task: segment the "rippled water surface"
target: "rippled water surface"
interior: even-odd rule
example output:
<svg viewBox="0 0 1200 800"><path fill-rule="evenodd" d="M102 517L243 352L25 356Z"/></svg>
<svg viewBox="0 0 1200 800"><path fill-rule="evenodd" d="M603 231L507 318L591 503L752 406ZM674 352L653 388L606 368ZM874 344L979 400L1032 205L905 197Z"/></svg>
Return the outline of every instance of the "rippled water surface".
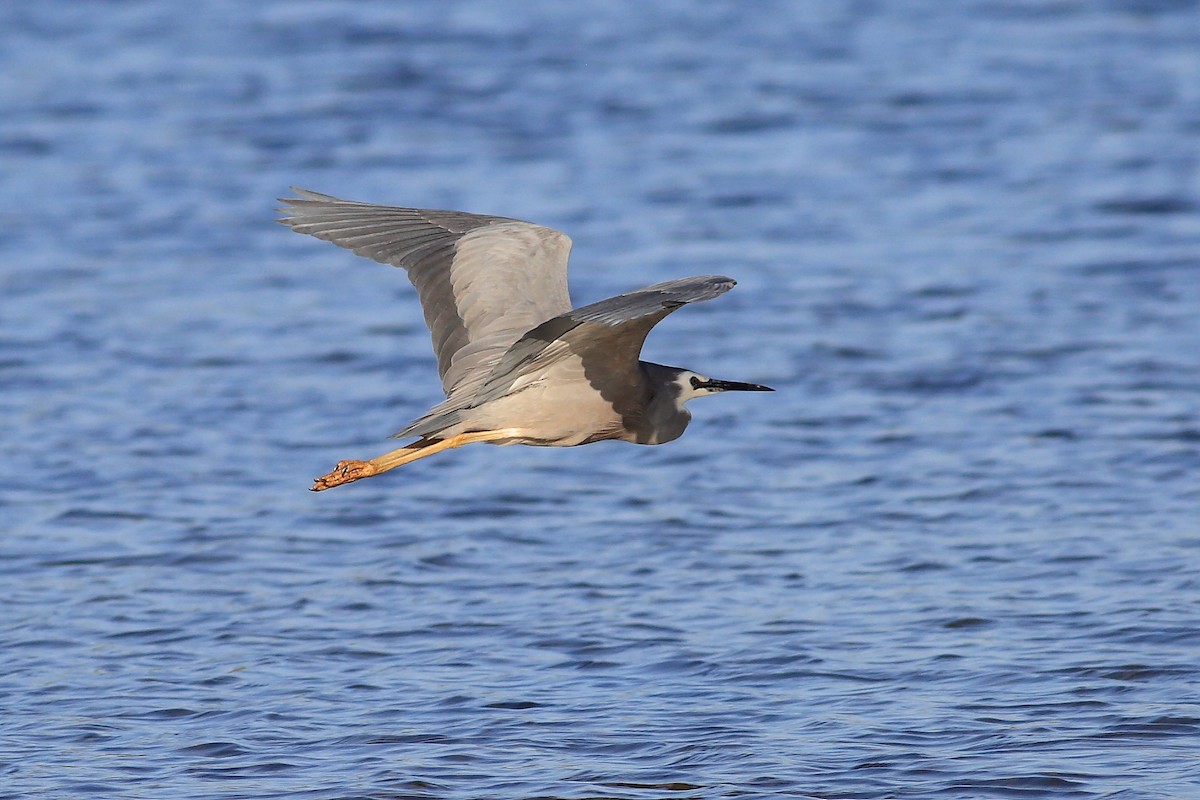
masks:
<svg viewBox="0 0 1200 800"><path fill-rule="evenodd" d="M788 3L316 2L41 2L0 6L0 586L0 797L213 798L1200 797L1200 4L1190 0ZM364 200L507 214L563 228L575 238L572 285L578 303L685 274L728 273L741 284L722 299L680 311L650 337L648 358L779 390L698 401L686 436L660 449L607 443L572 449L470 447L320 495L306 488L339 459L384 453L387 437L440 398L418 304L401 274L273 224L275 200L292 184Z"/></svg>

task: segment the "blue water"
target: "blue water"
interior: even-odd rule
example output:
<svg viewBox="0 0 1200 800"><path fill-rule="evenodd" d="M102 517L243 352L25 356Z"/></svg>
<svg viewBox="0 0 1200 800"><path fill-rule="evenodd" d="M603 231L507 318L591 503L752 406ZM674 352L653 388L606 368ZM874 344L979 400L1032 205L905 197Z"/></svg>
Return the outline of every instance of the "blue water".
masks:
<svg viewBox="0 0 1200 800"><path fill-rule="evenodd" d="M27 798L1197 798L1200 794L1200 4L1193 0L830 2L41 2L0 5L0 798ZM694 402L695 422L680 441L656 448L607 443L571 449L469 447L319 495L306 489L338 460L385 452L387 436L440 399L436 371L414 295L399 273L273 224L275 200L292 184L357 199L510 215L558 227L574 236L572 293L582 303L672 277L721 272L741 284L724 298L678 312L650 337L647 358L779 390Z"/></svg>

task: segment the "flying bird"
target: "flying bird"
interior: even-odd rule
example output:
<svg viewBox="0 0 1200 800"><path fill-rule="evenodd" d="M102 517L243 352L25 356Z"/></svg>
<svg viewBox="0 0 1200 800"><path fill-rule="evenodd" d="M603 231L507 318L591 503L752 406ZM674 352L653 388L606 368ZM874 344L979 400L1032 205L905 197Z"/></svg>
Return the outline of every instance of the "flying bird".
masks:
<svg viewBox="0 0 1200 800"><path fill-rule="evenodd" d="M649 445L669 442L681 436L692 417L684 404L697 397L729 391L773 391L763 385L714 379L686 369L641 361L638 355L651 328L684 304L714 299L736 285L724 276L697 276L668 281L573 309L567 287L567 263L572 240L561 231L515 219L458 212L385 206L346 200L293 187L296 198L281 198L281 222L297 232L329 241L367 258L404 269L416 289L432 339L446 400L396 433L393 438L418 437L415 442L367 461L345 460L313 483L313 492L369 477L436 453L476 442L546 446L573 446L611 439Z"/></svg>

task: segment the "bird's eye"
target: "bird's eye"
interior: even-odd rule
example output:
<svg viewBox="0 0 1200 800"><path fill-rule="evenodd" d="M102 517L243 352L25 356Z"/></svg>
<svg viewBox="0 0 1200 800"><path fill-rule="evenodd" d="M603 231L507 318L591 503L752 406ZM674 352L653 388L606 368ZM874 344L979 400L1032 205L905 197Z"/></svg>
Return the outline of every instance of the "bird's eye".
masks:
<svg viewBox="0 0 1200 800"><path fill-rule="evenodd" d="M698 390L702 386L704 382L699 378L695 376L691 376L690 381L691 385L694 390Z"/></svg>

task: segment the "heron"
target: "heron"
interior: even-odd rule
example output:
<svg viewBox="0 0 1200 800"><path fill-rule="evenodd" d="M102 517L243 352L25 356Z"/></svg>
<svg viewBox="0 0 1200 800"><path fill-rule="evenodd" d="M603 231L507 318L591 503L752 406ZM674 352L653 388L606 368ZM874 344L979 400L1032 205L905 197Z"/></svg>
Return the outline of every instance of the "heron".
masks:
<svg viewBox="0 0 1200 800"><path fill-rule="evenodd" d="M611 439L654 446L679 438L692 417L684 405L694 398L731 391L774 391L764 385L710 378L694 371L640 360L641 348L652 327L684 304L714 299L736 285L734 280L713 274L666 281L574 309L569 297L566 271L572 239L558 230L517 219L461 212L388 206L348 200L294 187L295 198L281 198L281 222L295 231L328 241L375 261L402 268L416 290L432 339L445 400L392 436L418 440L370 460L344 460L312 485L313 492L376 475L451 448L477 442L567 447Z"/></svg>

